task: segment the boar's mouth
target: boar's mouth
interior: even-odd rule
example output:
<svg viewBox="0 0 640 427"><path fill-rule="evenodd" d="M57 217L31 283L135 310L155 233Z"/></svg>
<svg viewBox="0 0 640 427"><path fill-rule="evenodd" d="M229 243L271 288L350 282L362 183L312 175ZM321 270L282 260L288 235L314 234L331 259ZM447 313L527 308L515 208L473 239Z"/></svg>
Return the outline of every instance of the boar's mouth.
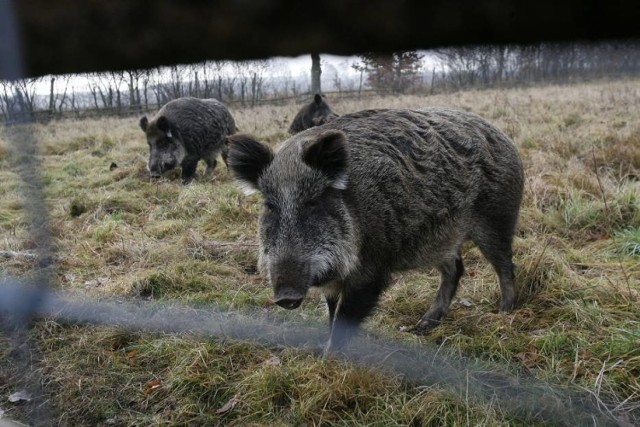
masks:
<svg viewBox="0 0 640 427"><path fill-rule="evenodd" d="M297 309L301 304L306 294L306 291L302 291L298 289L291 287L286 287L282 288L279 288L274 292L275 302L279 306L289 310Z"/></svg>
<svg viewBox="0 0 640 427"><path fill-rule="evenodd" d="M291 310L298 308L301 304L303 300L303 298L280 298L275 301L278 305L286 309Z"/></svg>

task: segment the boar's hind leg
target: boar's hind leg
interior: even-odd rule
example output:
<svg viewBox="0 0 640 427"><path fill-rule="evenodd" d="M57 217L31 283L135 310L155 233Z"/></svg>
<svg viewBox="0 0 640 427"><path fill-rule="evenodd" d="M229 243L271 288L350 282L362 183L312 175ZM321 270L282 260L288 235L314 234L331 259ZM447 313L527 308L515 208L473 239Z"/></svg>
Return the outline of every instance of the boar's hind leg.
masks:
<svg viewBox="0 0 640 427"><path fill-rule="evenodd" d="M438 266L438 269L441 273L441 283L436 298L427 312L415 326L410 331L418 334L422 334L427 332L431 329L440 324L441 319L446 315L449 309L452 299L456 292L461 277L464 272L464 267L461 257L460 248L458 248L457 255Z"/></svg>
<svg viewBox="0 0 640 427"><path fill-rule="evenodd" d="M492 227L489 223L485 224L472 232L471 238L494 268L498 276L501 290L501 298L500 311L509 312L515 307L516 297L514 282L515 274L515 267L512 261L512 239L515 227L515 220L509 220L505 219L504 221L495 221L496 226Z"/></svg>

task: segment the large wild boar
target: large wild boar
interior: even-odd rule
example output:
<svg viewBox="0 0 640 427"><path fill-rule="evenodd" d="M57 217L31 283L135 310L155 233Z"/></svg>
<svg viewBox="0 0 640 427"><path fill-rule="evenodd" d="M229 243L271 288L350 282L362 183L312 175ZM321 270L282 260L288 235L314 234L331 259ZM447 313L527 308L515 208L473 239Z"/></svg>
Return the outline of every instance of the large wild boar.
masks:
<svg viewBox="0 0 640 427"><path fill-rule="evenodd" d="M300 109L289 128L288 132L292 135L307 129L327 123L339 116L335 113L328 104L325 95L315 94L313 101Z"/></svg>
<svg viewBox="0 0 640 427"><path fill-rule="evenodd" d="M216 99L200 99L189 97L183 97L171 101L164 105L150 121L145 115L140 120L139 125L145 133L150 150L148 168L152 177L157 178L167 171L180 166L183 183L187 183L194 177L199 160L204 159L207 166L207 173L211 173L216 166L218 155L222 153L222 157L226 164L226 151L225 137L236 132L235 121L226 107Z"/></svg>
<svg viewBox="0 0 640 427"><path fill-rule="evenodd" d="M523 191L523 169L515 144L498 129L477 115L446 109L419 110L368 110L342 116L328 124L307 130L288 139L275 154L270 148L247 135L229 137L229 167L244 188L261 192L265 202L259 221L259 267L267 276L273 288L276 304L288 309L298 308L310 287L320 287L325 295L330 318L331 334L327 349L337 349L345 344L375 307L382 292L389 285L391 273L421 265L435 266L441 274L441 284L434 302L412 330L421 334L438 324L448 311L463 271L460 247L467 238L475 242L497 273L501 290L500 311L511 311L516 301L512 242Z"/></svg>

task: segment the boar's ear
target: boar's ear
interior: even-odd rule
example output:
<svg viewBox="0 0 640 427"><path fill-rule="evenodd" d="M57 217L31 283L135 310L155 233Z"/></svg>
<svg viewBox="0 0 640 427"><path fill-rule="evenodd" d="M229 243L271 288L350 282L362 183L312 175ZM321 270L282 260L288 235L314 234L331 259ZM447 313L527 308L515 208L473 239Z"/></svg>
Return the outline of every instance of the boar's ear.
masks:
<svg viewBox="0 0 640 427"><path fill-rule="evenodd" d="M347 179L346 175L348 158L346 144L346 137L344 133L338 130L329 130L319 135L318 139L311 144L304 150L303 157L303 161L312 167L318 169L328 177L332 182L331 186L337 189L346 189Z"/></svg>
<svg viewBox="0 0 640 427"><path fill-rule="evenodd" d="M172 138L171 124L170 123L166 116L162 116L157 119L156 124L158 128L159 129L163 132L165 133L168 138Z"/></svg>
<svg viewBox="0 0 640 427"><path fill-rule="evenodd" d="M146 115L140 119L139 124L140 128L145 132L146 132L148 125L148 119Z"/></svg>
<svg viewBox="0 0 640 427"><path fill-rule="evenodd" d="M318 93L316 93L314 97L314 103L318 105L320 105L321 104L323 100L321 95Z"/></svg>
<svg viewBox="0 0 640 427"><path fill-rule="evenodd" d="M228 166L232 171L235 178L240 184L246 194L250 194L259 190L258 185L258 181L263 172L269 165L273 159L273 151L266 145L256 140L253 136L246 134L237 134L226 137L226 144L228 148Z"/></svg>

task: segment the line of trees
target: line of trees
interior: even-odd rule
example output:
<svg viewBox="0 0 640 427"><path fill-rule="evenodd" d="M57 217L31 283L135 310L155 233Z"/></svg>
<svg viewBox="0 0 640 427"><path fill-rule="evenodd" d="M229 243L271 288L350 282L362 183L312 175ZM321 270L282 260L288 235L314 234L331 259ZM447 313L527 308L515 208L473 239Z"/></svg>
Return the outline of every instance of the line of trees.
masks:
<svg viewBox="0 0 640 427"><path fill-rule="evenodd" d="M471 46L443 48L428 52L405 51L384 55L369 53L361 54L351 68L357 72L350 76L321 61L319 54L312 54L311 73L303 80L293 78L288 68L271 60L231 62L213 61L189 65L176 65L146 70L134 70L87 74L79 76L59 76L13 81L0 81L0 118L23 116L55 117L67 112L82 114L91 110L114 114L130 114L154 109L172 99L184 96L215 98L229 104L254 105L265 100L294 97L320 91L321 72L327 86L338 92L352 92L358 96L364 90L372 90L381 94L433 93L473 88L567 82L594 78L636 76L640 74L640 43L636 41L609 41L592 44L580 43L541 43L533 45ZM48 95L41 94L44 86L48 87ZM431 61L425 68L425 57Z"/></svg>
<svg viewBox="0 0 640 427"><path fill-rule="evenodd" d="M21 116L55 117L66 111L81 113L90 110L97 110L115 114L129 114L152 109L173 99L185 96L204 98L216 98L227 103L239 103L243 105L254 105L264 98L294 96L309 91L308 86L295 81L287 70L278 70L273 61L267 60L233 62L227 61L207 61L203 63L187 65L175 65L145 70L131 70L93 73L71 76L51 76L10 81L0 81L0 117ZM48 88L48 95L41 94L46 84Z"/></svg>
<svg viewBox="0 0 640 427"><path fill-rule="evenodd" d="M571 81L607 77L617 77L638 75L640 71L640 46L639 42L623 41L611 41L592 44L574 42L568 43L541 43L534 45L520 46L514 45L457 47L434 50L434 54L441 68L440 73L444 83L455 89L474 87L513 86L547 82L559 83Z"/></svg>
<svg viewBox="0 0 640 427"><path fill-rule="evenodd" d="M359 62L353 64L352 68L360 73L360 90L363 84L378 92L398 94L422 92L449 91L470 88L486 88L498 86L518 86L542 83L559 83L606 77L613 78L640 74L640 44L636 41L609 41L592 44L575 42L565 43L541 43L533 45L493 45L450 47L437 49L430 52L434 64L431 70L423 70L423 54L413 51L401 52L385 55L370 53L359 55Z"/></svg>

